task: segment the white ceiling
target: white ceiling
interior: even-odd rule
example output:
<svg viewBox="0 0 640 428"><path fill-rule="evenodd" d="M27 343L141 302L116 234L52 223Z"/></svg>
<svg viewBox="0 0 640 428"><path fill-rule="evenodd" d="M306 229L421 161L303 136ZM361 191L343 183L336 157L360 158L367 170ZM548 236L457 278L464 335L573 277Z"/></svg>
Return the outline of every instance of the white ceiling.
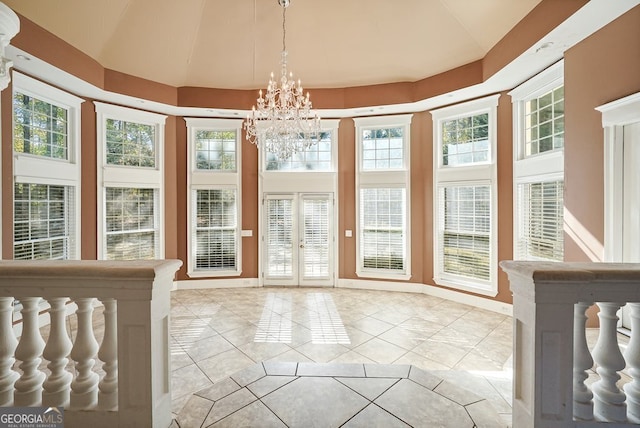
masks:
<svg viewBox="0 0 640 428"><path fill-rule="evenodd" d="M173 86L193 86L238 89L252 89L264 87L271 71L278 72L282 42L282 8L276 0L3 0L5 4L98 61L104 67ZM289 53L289 69L309 88L358 86L372 84L419 80L482 58L518 22L542 0L292 0L287 12L287 46Z"/></svg>

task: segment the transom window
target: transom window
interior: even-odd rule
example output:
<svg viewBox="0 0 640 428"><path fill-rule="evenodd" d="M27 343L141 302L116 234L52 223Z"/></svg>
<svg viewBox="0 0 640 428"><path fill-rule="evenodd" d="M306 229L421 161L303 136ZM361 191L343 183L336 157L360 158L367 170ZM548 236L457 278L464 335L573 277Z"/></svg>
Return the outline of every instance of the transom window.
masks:
<svg viewBox="0 0 640 428"><path fill-rule="evenodd" d="M134 167L149 167L154 168L156 164L155 143L155 126L146 124L114 119L106 119L106 163L109 165L118 165Z"/></svg>
<svg viewBox="0 0 640 428"><path fill-rule="evenodd" d="M404 127L391 127L389 128L367 129L362 130L362 170L396 169L400 169L404 168Z"/></svg>
<svg viewBox="0 0 640 428"><path fill-rule="evenodd" d="M525 156L535 155L564 147L564 86L560 86L542 95L524 102L524 123L525 145Z"/></svg>
<svg viewBox="0 0 640 428"><path fill-rule="evenodd" d="M195 168L198 170L211 170L236 171L236 155L237 131L233 130L206 130L202 129L195 132Z"/></svg>
<svg viewBox="0 0 640 428"><path fill-rule="evenodd" d="M303 151L295 153L287 159L280 159L276 154L269 152L265 153L266 159L265 169L268 171L332 171L332 132L325 131L321 133L319 141Z"/></svg>
<svg viewBox="0 0 640 428"><path fill-rule="evenodd" d="M13 104L14 118L14 150L17 152L57 159L68 160L68 109L20 92L14 92Z"/></svg>
<svg viewBox="0 0 640 428"><path fill-rule="evenodd" d="M489 137L488 113L484 113L477 115L450 120L442 122L442 166L453 166L479 163L488 161L490 152Z"/></svg>

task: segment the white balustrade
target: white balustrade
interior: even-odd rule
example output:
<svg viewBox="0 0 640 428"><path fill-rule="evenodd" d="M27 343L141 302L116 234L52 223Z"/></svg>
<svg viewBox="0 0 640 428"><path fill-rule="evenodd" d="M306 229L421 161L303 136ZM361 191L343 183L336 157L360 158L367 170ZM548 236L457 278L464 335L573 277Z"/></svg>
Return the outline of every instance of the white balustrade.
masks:
<svg viewBox="0 0 640 428"><path fill-rule="evenodd" d="M13 305L14 297L0 297L0 407L11 406L13 402L14 383L19 376L17 372L12 369L15 360L14 353L18 342L15 336L12 326Z"/></svg>
<svg viewBox="0 0 640 428"><path fill-rule="evenodd" d="M174 275L182 262L175 260L157 261L0 261L0 406L64 406L65 426L115 427L168 427L171 422L170 364L168 340L169 328L170 296ZM94 306L101 304L105 332L99 345L93 329L100 323ZM13 327L14 299L20 302L21 332L18 340ZM39 314L47 311L50 324L46 344L40 333ZM68 313L75 311L77 326L68 332L66 325ZM100 375L94 370L97 358L102 362ZM12 369L17 359L20 373ZM44 371L43 357L49 363Z"/></svg>
<svg viewBox="0 0 640 428"><path fill-rule="evenodd" d="M624 390L627 396L628 416L631 423L632 422L640 424L640 303L628 303L627 307L630 312L631 330L631 339L625 351L624 355L632 381L624 386Z"/></svg>
<svg viewBox="0 0 640 428"><path fill-rule="evenodd" d="M503 261L499 264L508 275L513 295L514 330L514 359L513 426L519 428L608 427L623 428L635 426L640 422L640 264L527 262ZM593 302L598 302L600 326L598 339L592 353L588 349L585 331L587 309L591 306ZM631 313L631 340L623 356L618 341L618 309L626 303ZM627 366L632 380L624 386L623 390L619 389L620 372ZM594 363L598 379L589 387L585 382Z"/></svg>
<svg viewBox="0 0 640 428"><path fill-rule="evenodd" d="M67 407L69 404L70 390L70 386L72 379L72 374L67 370L68 358L72 345L65 323L66 305L69 300L68 298L53 297L48 299L50 306L49 312L50 320L50 329L48 339L42 356L49 361L48 367L50 373L43 385L44 391L43 390L42 402L44 406L53 407Z"/></svg>
<svg viewBox="0 0 640 428"><path fill-rule="evenodd" d="M41 404L41 388L46 376L44 373L39 370L39 365L42 360L40 357L44 348L45 344L40 334L38 321L40 297L26 297L20 299L22 307L22 334L15 352L16 359L21 361L19 368L23 372L15 384L14 402L15 406L37 406Z"/></svg>

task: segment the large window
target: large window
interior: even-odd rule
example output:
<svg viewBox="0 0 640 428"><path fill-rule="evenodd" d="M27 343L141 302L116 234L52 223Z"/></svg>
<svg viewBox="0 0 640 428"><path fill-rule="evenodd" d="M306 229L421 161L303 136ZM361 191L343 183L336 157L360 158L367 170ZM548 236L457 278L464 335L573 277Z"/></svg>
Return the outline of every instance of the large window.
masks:
<svg viewBox="0 0 640 428"><path fill-rule="evenodd" d="M75 259L80 257L79 237L80 231L79 201L80 187L80 148L79 139L81 99L14 71L13 88L13 148L14 152L13 215L14 219L13 254L14 259Z"/></svg>
<svg viewBox="0 0 640 428"><path fill-rule="evenodd" d="M497 294L496 192L496 111L498 95L433 111L434 130L434 194L436 199L434 205L434 280L439 284L487 295Z"/></svg>
<svg viewBox="0 0 640 428"><path fill-rule="evenodd" d="M188 178L189 229L188 238L189 251L188 258L188 274L192 277L235 276L241 274L241 239L240 220L241 164L240 139L242 122L238 120L208 119L192 119L187 119L190 172Z"/></svg>
<svg viewBox="0 0 640 428"><path fill-rule="evenodd" d="M356 181L358 195L357 274L362 277L405 279L410 278L410 203L410 173L409 169L410 125L412 115L364 118L355 119L357 138L357 159L358 171Z"/></svg>
<svg viewBox="0 0 640 428"><path fill-rule="evenodd" d="M559 62L542 73L519 86L510 93L514 106L514 197L516 201L514 213L514 257L518 259L531 260L549 260L562 261L564 256L564 238L563 223L564 161L563 157L564 137L564 106L563 63Z"/></svg>
<svg viewBox="0 0 640 428"><path fill-rule="evenodd" d="M155 259L164 258L163 233L163 153L165 116L96 102L96 110L98 117L98 177L99 223L98 255L99 259L118 260Z"/></svg>

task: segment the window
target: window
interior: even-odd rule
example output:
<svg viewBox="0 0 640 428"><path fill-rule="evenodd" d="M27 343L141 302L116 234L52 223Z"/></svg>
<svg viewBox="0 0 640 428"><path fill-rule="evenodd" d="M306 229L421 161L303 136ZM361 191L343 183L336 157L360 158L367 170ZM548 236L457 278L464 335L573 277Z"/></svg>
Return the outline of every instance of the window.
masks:
<svg viewBox="0 0 640 428"><path fill-rule="evenodd" d="M96 102L96 110L98 117L98 181L101 185L98 192L99 207L98 214L99 235L98 244L98 258L112 260L156 259L164 258L163 237L163 153L165 116Z"/></svg>
<svg viewBox="0 0 640 428"><path fill-rule="evenodd" d="M265 153L266 159L266 165L265 169L269 171L330 171L333 169L332 154L332 132L322 131L318 142L314 144L304 151L293 154L289 159L279 159L276 154L269 152Z"/></svg>
<svg viewBox="0 0 640 428"><path fill-rule="evenodd" d="M14 224L13 259L76 259L80 257L80 217L79 213L80 177L80 147L79 140L81 99L14 71L13 88L13 111L14 189L13 208Z"/></svg>
<svg viewBox="0 0 640 428"><path fill-rule="evenodd" d="M497 258L496 219L497 207L496 188L496 110L499 96L498 95L432 111L434 123L434 207L434 281L438 284L492 296L497 295Z"/></svg>
<svg viewBox="0 0 640 428"><path fill-rule="evenodd" d="M190 277L238 276L241 272L241 211L240 207L241 195L241 162L240 141L242 121L238 120L208 119L197 119L187 118L190 170L188 180L189 227L188 242L189 250L187 267Z"/></svg>
<svg viewBox="0 0 640 428"><path fill-rule="evenodd" d="M357 166L356 184L358 193L357 208L358 212L357 251L357 275L363 277L401 279L409 279L411 274L410 263L410 197L410 173L409 168L410 126L412 114L397 116L362 118L355 119L357 140Z"/></svg>
<svg viewBox="0 0 640 428"><path fill-rule="evenodd" d="M564 138L564 104L563 65L561 61L518 87L510 93L514 106L514 197L516 201L514 213L514 255L515 259L563 261L564 256L563 218L564 164L563 154Z"/></svg>

